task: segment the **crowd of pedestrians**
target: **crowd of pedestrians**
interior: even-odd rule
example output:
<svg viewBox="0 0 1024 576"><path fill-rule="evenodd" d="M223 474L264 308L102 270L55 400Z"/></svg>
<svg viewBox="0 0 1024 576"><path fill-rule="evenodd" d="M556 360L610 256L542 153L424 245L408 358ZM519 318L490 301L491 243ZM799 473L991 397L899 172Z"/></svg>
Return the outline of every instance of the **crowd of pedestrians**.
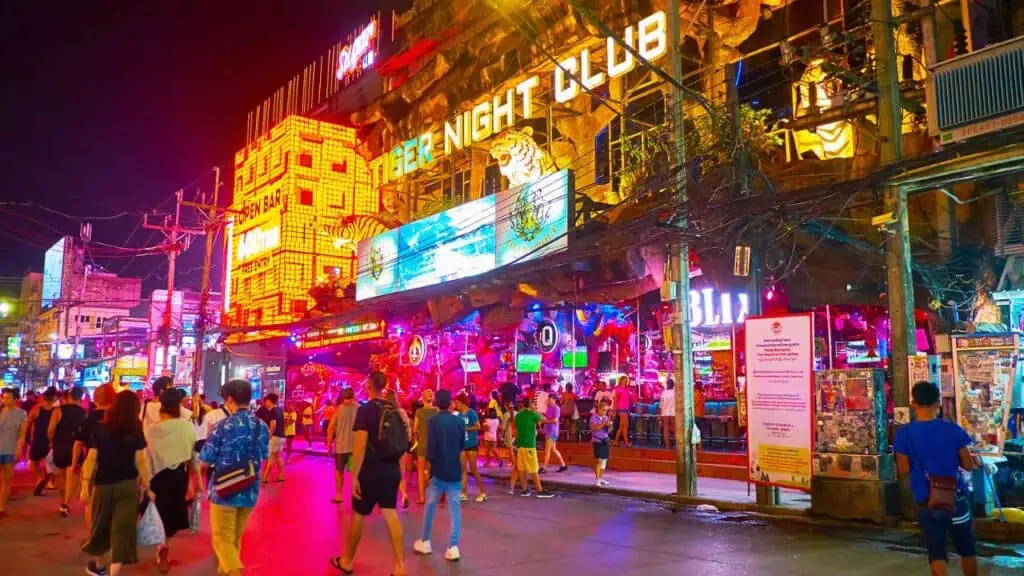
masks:
<svg viewBox="0 0 1024 576"><path fill-rule="evenodd" d="M168 377L158 378L145 395L106 384L95 388L91 400L78 387L61 394L52 388L20 405L16 389L3 390L0 414L0 517L6 516L15 463L27 457L34 476L34 494L59 490L59 515L69 518L76 495L84 506L83 518L88 534L81 548L89 558L86 572L93 576L120 575L125 566L140 562L139 538L147 507L154 507L163 536L155 551L155 563L162 574L171 570L172 541L184 531L198 532L203 500L208 500L210 539L220 574L242 574L242 539L264 483L285 481L286 456L298 422L308 417L290 405L282 408L277 394L267 394L255 410L252 386L245 380L231 380L222 387L223 406L208 404L199 395L188 398ZM480 457L505 467L498 446L509 447L510 493L549 499L553 495L542 488L537 436L548 440L542 447L545 467L553 457L564 471L566 465L556 446L563 402L546 386L543 397L494 394L480 406L471 392L425 391L410 419L384 374L375 371L368 378L366 403L359 404L352 389L343 390L326 423L326 442L333 457L336 490L332 502L342 504L346 475L350 478L352 517L344 532L340 554L329 562L344 574L350 574L367 518L378 509L390 536L394 557L394 575L405 574L403 532L397 509L410 507L406 477L417 477L417 501L425 507L424 523L412 549L419 554L430 554L432 525L438 505L447 502L452 529L444 555L448 561L460 560L461 504L470 500L470 484L475 484L475 503L486 504L488 496L477 465Z"/></svg>

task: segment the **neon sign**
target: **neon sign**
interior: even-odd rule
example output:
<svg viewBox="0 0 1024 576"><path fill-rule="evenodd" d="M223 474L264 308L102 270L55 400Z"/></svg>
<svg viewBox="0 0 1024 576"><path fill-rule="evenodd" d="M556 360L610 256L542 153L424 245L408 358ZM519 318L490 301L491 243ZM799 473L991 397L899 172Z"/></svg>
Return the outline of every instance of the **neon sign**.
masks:
<svg viewBox="0 0 1024 576"><path fill-rule="evenodd" d="M338 80L343 80L350 74L360 72L373 64L375 56L374 41L377 37L377 20L373 19L363 29L359 31L353 40L340 51L339 57L338 68L336 76Z"/></svg>
<svg viewBox="0 0 1024 576"><path fill-rule="evenodd" d="M560 334L557 325L552 321L545 319L539 323L536 334L536 341L542 353L551 353L556 349L559 341Z"/></svg>
<svg viewBox="0 0 1024 576"><path fill-rule="evenodd" d="M517 117L531 119L536 108L533 103L533 92L540 84L540 77L533 75L501 93L487 96L480 102L444 124L440 134L428 131L371 161L370 168L373 186L378 187L426 166L438 157L448 155L482 141L514 125ZM608 36L605 43L605 70L594 70L590 48L583 49L578 54L562 60L553 72L552 85L555 103L566 103L579 96L581 90L576 78L589 90L599 87L609 80L623 76L635 68L636 58L613 38ZM628 26L623 33L623 41L643 58L652 62L667 54L667 23L665 11L658 11L644 18L635 26ZM433 150L434 144L443 141L443 150ZM416 162L409 161L414 150L416 154Z"/></svg>
<svg viewBox="0 0 1024 576"><path fill-rule="evenodd" d="M369 322L352 324L341 326L328 330L311 330L295 341L299 349L315 349L345 343L357 342L378 339L383 337L386 331L386 326L384 322Z"/></svg>
<svg viewBox="0 0 1024 576"><path fill-rule="evenodd" d="M715 291L711 288L705 288L699 291L691 290L689 296L690 328L709 328L719 326L729 326L743 323L749 312L749 296L745 293L733 294L725 292L719 294L717 308L715 300Z"/></svg>
<svg viewBox="0 0 1024 576"><path fill-rule="evenodd" d="M409 343L407 351L409 361L412 366L417 366L421 363L425 356L426 346L423 338L419 335L414 335Z"/></svg>
<svg viewBox="0 0 1024 576"><path fill-rule="evenodd" d="M236 259L239 263L243 262L252 257L267 251L277 248L280 244L280 226L274 226L267 229L257 228L248 231L242 234L238 242L237 256Z"/></svg>

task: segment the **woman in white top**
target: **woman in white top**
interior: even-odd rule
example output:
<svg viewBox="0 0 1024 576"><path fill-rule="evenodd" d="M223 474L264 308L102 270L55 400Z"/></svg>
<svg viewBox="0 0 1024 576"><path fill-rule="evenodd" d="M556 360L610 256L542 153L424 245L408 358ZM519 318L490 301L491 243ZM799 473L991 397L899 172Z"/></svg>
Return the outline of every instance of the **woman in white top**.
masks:
<svg viewBox="0 0 1024 576"><path fill-rule="evenodd" d="M191 420L181 418L181 394L174 388L162 391L160 398L159 421L152 425L146 433L151 469L154 475L150 484L168 541L177 531L189 529L190 513L189 501L194 497L193 475L196 469L193 465L193 452L196 441L196 432ZM158 566L161 572L167 572L170 567L168 546L166 542L158 549Z"/></svg>
<svg viewBox="0 0 1024 576"><path fill-rule="evenodd" d="M666 448L671 448L670 438L675 429L675 393L674 388L675 384L674 379L668 378L665 389L662 393L660 399L660 414L664 440Z"/></svg>

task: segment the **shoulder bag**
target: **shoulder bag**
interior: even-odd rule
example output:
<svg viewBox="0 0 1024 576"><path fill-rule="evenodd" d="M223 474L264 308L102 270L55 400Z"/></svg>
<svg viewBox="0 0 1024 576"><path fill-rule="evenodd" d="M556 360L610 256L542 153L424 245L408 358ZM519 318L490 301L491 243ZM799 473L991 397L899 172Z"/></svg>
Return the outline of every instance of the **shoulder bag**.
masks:
<svg viewBox="0 0 1024 576"><path fill-rule="evenodd" d="M929 483L929 496L926 504L929 509L944 511L954 513L956 509L957 495L957 478L953 476L937 476L929 474L923 460L917 457L917 451L909 425L906 431L911 448L911 456L913 460L917 460L923 471Z"/></svg>
<svg viewBox="0 0 1024 576"><path fill-rule="evenodd" d="M214 491L218 497L227 498L246 490L256 484L258 477L258 467L252 458L246 458L234 464L222 467L215 466L213 485ZM256 425L252 434L252 443L253 453L258 452L256 445L258 441L260 427Z"/></svg>

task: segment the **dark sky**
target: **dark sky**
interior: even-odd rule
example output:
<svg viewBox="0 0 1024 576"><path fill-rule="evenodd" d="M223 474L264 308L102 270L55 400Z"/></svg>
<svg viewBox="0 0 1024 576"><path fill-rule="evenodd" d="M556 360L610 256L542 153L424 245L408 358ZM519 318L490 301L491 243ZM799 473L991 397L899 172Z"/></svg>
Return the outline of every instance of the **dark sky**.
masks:
<svg viewBox="0 0 1024 576"><path fill-rule="evenodd" d="M77 216L108 216L124 211L139 213L156 207L215 165L230 165L235 151L243 144L247 112L331 46L344 38L384 2L353 0L143 0L55 2L40 0L7 0L0 7L0 170L4 176L0 201L31 201ZM41 270L45 248L63 233L77 234L79 222L32 208L0 205L0 276L20 276L26 269ZM133 216L93 222L93 239L114 244L156 242L148 230L134 232L139 219ZM147 289L166 282L166 258L144 257L134 259L123 273L147 278ZM189 271L201 263L201 241L183 256L179 270ZM99 260L120 273L128 259ZM197 272L177 280L198 287ZM213 179L208 175L197 184L210 188Z"/></svg>

